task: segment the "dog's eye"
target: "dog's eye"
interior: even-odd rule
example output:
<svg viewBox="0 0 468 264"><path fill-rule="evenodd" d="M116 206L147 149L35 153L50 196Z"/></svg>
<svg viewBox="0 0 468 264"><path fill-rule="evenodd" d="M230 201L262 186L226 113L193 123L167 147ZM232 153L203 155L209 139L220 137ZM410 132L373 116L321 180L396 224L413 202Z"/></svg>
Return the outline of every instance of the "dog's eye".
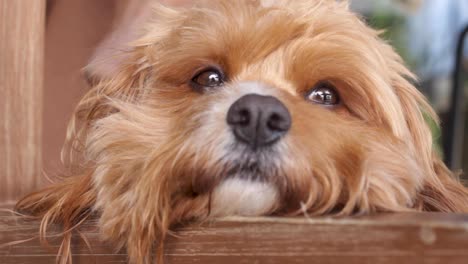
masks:
<svg viewBox="0 0 468 264"><path fill-rule="evenodd" d="M224 77L222 73L218 70L216 69L210 68L197 73L191 80L193 85L198 88L202 87L217 87L223 85L224 81Z"/></svg>
<svg viewBox="0 0 468 264"><path fill-rule="evenodd" d="M339 95L335 88L331 84L327 83L319 83L311 90L307 93L306 98L308 100L313 102L314 103L320 104L328 106L334 106L339 104L340 100Z"/></svg>

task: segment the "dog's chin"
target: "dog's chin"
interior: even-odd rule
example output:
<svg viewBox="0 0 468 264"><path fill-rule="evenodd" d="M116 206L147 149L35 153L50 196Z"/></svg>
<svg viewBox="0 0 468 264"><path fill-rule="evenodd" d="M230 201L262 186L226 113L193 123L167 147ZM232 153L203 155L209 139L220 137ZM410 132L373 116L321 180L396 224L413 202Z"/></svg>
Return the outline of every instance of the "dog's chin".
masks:
<svg viewBox="0 0 468 264"><path fill-rule="evenodd" d="M275 209L279 201L279 193L277 187L272 183L268 181L263 181L259 180L260 176L256 179L252 179L252 175L235 174L221 181L214 189L211 196L211 206L210 215L214 217L233 216L257 216L269 214Z"/></svg>
<svg viewBox="0 0 468 264"><path fill-rule="evenodd" d="M229 161L217 165L224 169L217 169L207 170L212 172L217 171L215 175L209 173L197 178L193 183L192 188L197 189L199 194L210 193L210 216L215 217L234 216L255 216L266 215L272 212L276 209L280 199L279 196L280 191L277 185L277 176L276 166L244 151L242 157L233 157Z"/></svg>

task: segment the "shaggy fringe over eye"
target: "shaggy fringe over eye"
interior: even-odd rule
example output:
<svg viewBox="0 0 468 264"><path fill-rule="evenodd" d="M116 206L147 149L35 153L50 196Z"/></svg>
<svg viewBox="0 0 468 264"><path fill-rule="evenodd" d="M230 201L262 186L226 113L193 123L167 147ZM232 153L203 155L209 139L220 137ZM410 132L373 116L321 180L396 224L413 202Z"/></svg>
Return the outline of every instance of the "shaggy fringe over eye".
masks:
<svg viewBox="0 0 468 264"><path fill-rule="evenodd" d="M409 81L415 79L391 47L378 39L378 32L368 28L353 14L347 10L347 1L321 0L272 0L205 0L192 9L173 9L159 5L155 7L155 14L143 37L134 43L126 62L114 78L100 80L80 101L69 124L62 159L71 171L70 176L45 189L28 195L17 203L16 210L32 215L41 220L40 237L45 241L50 224L61 224L63 228L63 239L57 262L62 264L71 263L71 233L94 214L98 214L102 236L118 248L126 247L130 263L151 263L154 248L160 264L163 260L163 243L173 226L191 220L203 221L210 214L210 193L194 194L192 179L209 172L214 175L222 174L208 155L199 155L186 143L187 135L198 127L191 123L190 113L176 108L170 100L161 100L159 104L148 104L148 95L161 88L162 73L181 74L172 68L180 65L166 65L179 60L189 51L181 49L183 43L191 47L194 36L204 36L211 41L217 40L211 26L207 30L200 21L215 19L225 35L236 31L242 37L241 20L256 21L251 15L267 16L268 12L280 11L286 14L280 18L293 20L295 25L304 25L285 35L300 39L302 34L321 34L322 39L330 36L345 43L333 43L363 54L344 58L367 70L357 75L362 86L358 88L377 95L366 104L374 116L367 121L392 135L381 137L376 136L360 145L360 135L350 135L343 125L337 133L350 140L356 152L340 151L332 153L340 159L324 161L322 170L314 168L315 177L311 177L310 150L316 147L305 132L315 129L312 124L295 121L291 134L296 132L298 151L306 155L288 163L288 184L284 191L286 205L290 194L291 201L302 202L302 210L284 211L285 216L302 214L304 210L312 215L328 214L339 205L343 215L389 211L419 211L468 212L468 191L448 169L434 151L431 132L424 119L423 113L438 121L436 115L425 99ZM403 151L395 145L378 143L383 139L393 138L406 145ZM188 105L184 91L176 95L179 105ZM266 56L282 45L278 45L257 53ZM249 40L242 38L241 47L234 46L234 51L242 50ZM308 107L299 103L292 107L295 112L302 112L301 106ZM174 116L187 122L182 125L173 122ZM262 24L266 29L269 23L278 23L271 18ZM359 168L359 178L350 168ZM292 39L281 39L281 44ZM367 150L366 159L361 156ZM357 166L352 162L364 162ZM280 66L282 61L273 61ZM241 13L234 15L233 9ZM280 215L283 211L273 212Z"/></svg>

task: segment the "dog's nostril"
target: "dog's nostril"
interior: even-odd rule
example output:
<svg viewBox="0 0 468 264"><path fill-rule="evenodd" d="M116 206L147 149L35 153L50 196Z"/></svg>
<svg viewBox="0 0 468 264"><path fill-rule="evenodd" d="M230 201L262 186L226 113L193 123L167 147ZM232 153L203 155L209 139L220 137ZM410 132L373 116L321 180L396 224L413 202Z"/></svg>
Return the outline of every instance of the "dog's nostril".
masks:
<svg viewBox="0 0 468 264"><path fill-rule="evenodd" d="M270 117L268 121L267 120L267 125L270 129L278 131L286 131L288 130L290 125L288 120L285 120L285 118L283 118L281 114L275 113L273 113Z"/></svg>
<svg viewBox="0 0 468 264"><path fill-rule="evenodd" d="M239 112L239 119L238 121L240 125L248 125L250 121L250 114L249 110L245 109L241 109Z"/></svg>
<svg viewBox="0 0 468 264"><path fill-rule="evenodd" d="M273 144L290 129L291 123L291 118L288 110L281 101L271 96L263 96L255 94L249 94L242 97L233 104L228 111L227 122L232 128L235 136L238 140L248 144L255 149L255 148Z"/></svg>

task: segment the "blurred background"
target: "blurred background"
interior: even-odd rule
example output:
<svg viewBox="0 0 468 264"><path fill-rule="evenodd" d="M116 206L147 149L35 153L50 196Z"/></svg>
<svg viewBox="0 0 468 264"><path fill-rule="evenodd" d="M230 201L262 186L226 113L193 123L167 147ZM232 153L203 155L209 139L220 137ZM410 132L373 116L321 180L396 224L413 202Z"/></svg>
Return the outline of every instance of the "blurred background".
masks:
<svg viewBox="0 0 468 264"><path fill-rule="evenodd" d="M468 119L465 103L468 92L467 72L468 66L468 45L461 42L468 42L468 37L463 34L468 27L468 0L351 0L352 9L363 15L369 24L375 28L386 30L383 36L396 49L406 62L409 67L418 75L420 82L417 86L427 97L441 118L442 129L437 128L434 123L428 120L432 127L433 133L441 153L450 167L456 170L468 171L468 140L464 140L468 134L465 129Z"/></svg>
<svg viewBox="0 0 468 264"><path fill-rule="evenodd" d="M372 27L385 30L383 37L396 48L409 66L420 78L419 89L426 95L441 117L442 131L429 119L439 150L452 169L461 169L468 170L468 140L464 140L466 133L464 127L468 119L464 105L467 96L468 44L457 54L457 44L460 40L464 28L468 26L468 0L351 0L351 8L362 15ZM80 70L93 58L105 55L109 40L116 37L111 32L128 26L130 21L141 15L141 6L145 6L146 0L48 0L47 5L46 30L45 74L43 124L44 131L42 135L44 144L43 149L44 171L50 175L61 171L59 155L64 138L66 125L75 104L88 88ZM455 66L459 56L460 67ZM454 94L454 87L458 87L458 93ZM184 0L168 2L184 2Z"/></svg>

